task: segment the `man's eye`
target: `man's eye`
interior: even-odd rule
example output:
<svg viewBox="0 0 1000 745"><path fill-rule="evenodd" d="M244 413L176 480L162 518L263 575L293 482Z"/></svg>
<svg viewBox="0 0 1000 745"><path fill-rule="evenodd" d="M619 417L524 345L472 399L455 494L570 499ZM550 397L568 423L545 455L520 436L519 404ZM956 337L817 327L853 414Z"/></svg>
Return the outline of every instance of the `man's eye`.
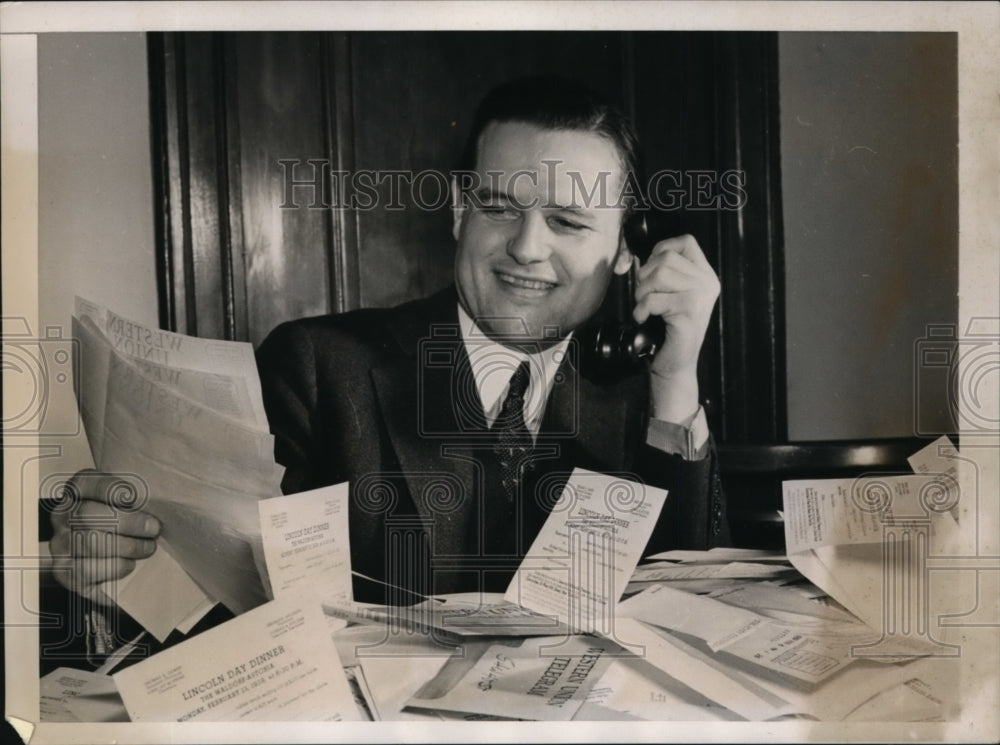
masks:
<svg viewBox="0 0 1000 745"><path fill-rule="evenodd" d="M587 227L581 223L562 217L550 217L550 223L556 230L560 230L566 232L574 232L583 230Z"/></svg>
<svg viewBox="0 0 1000 745"><path fill-rule="evenodd" d="M480 211L493 219L511 219L516 218L518 212L508 205L481 205Z"/></svg>

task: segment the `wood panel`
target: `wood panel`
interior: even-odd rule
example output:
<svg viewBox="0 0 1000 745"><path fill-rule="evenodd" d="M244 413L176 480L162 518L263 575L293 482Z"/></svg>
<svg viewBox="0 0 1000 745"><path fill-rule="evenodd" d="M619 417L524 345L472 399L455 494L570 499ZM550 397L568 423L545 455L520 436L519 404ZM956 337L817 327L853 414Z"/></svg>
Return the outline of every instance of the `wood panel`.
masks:
<svg viewBox="0 0 1000 745"><path fill-rule="evenodd" d="M158 315L160 327L177 331L176 319L186 315L183 305L185 300L183 276L176 282L175 248L184 244L181 216L181 205L184 198L180 188L181 180L171 172L171 165L179 162L176 127L170 127L169 123L177 120L176 108L179 100L175 86L177 61L172 39L163 34L152 33L147 38L147 60L150 82L151 163L154 192L154 220Z"/></svg>
<svg viewBox="0 0 1000 745"><path fill-rule="evenodd" d="M154 149L154 177L157 188L157 244L161 323L162 327L208 338L247 339L240 196L240 174L233 150L239 139L238 126L231 111L235 89L226 77L226 50L218 34L150 34L151 126Z"/></svg>
<svg viewBox="0 0 1000 745"><path fill-rule="evenodd" d="M722 282L722 294L727 293L726 279L720 272L723 248L720 244L715 212L691 208L688 202L686 176L697 172L716 173L717 166L715 98L716 68L712 33L637 33L633 35L635 67L643 73L635 76L635 122L643 142L649 180L662 170L679 174L679 182L667 176L656 184L658 207L648 217L650 231L656 238L689 233L696 238ZM725 405L721 374L723 350L720 326L724 317L717 306L699 360L699 386L712 430L718 439L725 440L722 415Z"/></svg>
<svg viewBox="0 0 1000 745"><path fill-rule="evenodd" d="M781 442L787 439L783 281L784 277L780 172L779 100L777 86L777 39L775 34L740 34L721 37L719 51L727 74L720 76L722 84L718 101L719 121L731 123L732 136L721 139L723 164L745 174L746 206L738 210L720 210L720 242L729 249L724 254L723 270L730 279L729 292L722 302L722 312L727 316L726 343L729 350L723 368L723 380L729 399L725 418L726 442Z"/></svg>
<svg viewBox="0 0 1000 745"><path fill-rule="evenodd" d="M238 160L241 176L240 200L245 249L248 338L258 344L273 327L285 320L328 312L337 305L330 292L334 281L334 218L340 216L330 207L329 174L333 160L329 107L325 97L332 72L322 33L245 33L226 35L225 42L232 50L232 86L237 93L236 115L240 131ZM292 179L306 183L300 186L289 186Z"/></svg>
<svg viewBox="0 0 1000 745"><path fill-rule="evenodd" d="M325 81L325 104L327 149L333 159L333 170L339 173L355 172L355 138L353 108L353 65L350 33L339 32L325 35L323 40ZM360 307L359 230L357 213L346 209L347 201L350 195L346 189L336 196L337 206L332 213L333 238L331 311L340 312Z"/></svg>
<svg viewBox="0 0 1000 745"><path fill-rule="evenodd" d="M148 38L153 179L156 193L154 200L159 316L161 328L187 333L196 326L194 309L189 289L192 285L189 255L190 247L189 194L187 172L186 126L181 125L186 119L186 87L185 83L183 45L174 34L150 34Z"/></svg>
<svg viewBox="0 0 1000 745"><path fill-rule="evenodd" d="M635 75L636 121L644 145L650 177L664 169L677 173L679 181L669 176L660 181L659 208L650 221L653 230L661 236L692 233L721 278L721 297L699 361L699 381L712 429L720 443L779 442L785 437L783 325L779 134L777 128L777 79L776 34L676 33L636 33L634 39ZM731 174L742 174L745 204L738 204L731 181Z"/></svg>

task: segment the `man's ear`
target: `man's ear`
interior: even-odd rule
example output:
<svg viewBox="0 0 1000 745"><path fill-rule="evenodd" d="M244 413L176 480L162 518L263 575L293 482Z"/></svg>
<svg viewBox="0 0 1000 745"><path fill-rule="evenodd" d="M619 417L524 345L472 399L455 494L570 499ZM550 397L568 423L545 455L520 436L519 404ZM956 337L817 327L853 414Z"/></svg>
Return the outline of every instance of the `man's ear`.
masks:
<svg viewBox="0 0 1000 745"><path fill-rule="evenodd" d="M461 231L461 226L467 209L464 195L460 189L455 176L453 176L451 180L452 203L451 207L453 220L452 233L455 240L458 241Z"/></svg>
<svg viewBox="0 0 1000 745"><path fill-rule="evenodd" d="M627 243L623 232L621 237L617 254L614 265L613 270L616 275L622 275L628 272L632 265L634 256Z"/></svg>

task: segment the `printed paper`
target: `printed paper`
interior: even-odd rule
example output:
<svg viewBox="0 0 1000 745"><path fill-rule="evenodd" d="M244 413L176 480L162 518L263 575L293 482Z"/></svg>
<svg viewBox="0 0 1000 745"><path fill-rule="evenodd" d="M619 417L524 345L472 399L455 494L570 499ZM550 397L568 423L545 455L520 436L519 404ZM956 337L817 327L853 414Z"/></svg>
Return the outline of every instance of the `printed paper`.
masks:
<svg viewBox="0 0 1000 745"><path fill-rule="evenodd" d="M647 543L667 497L665 490L577 468L570 477L563 492L528 552L505 593L506 600L538 612L553 615L575 632L588 632L609 626L616 603L623 593Z"/></svg>
<svg viewBox="0 0 1000 745"><path fill-rule="evenodd" d="M360 715L320 608L297 597L291 596L270 602L124 670L113 676L132 721L242 721L246 720L311 721L359 720Z"/></svg>

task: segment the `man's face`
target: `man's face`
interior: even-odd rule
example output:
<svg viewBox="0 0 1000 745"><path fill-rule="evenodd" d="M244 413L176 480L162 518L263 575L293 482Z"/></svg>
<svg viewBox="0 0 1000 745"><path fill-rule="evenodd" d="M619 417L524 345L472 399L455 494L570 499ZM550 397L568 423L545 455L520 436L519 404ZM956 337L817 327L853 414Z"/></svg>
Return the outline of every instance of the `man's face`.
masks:
<svg viewBox="0 0 1000 745"><path fill-rule="evenodd" d="M528 340L553 343L551 329L557 328L560 339L589 318L601 304L613 274L625 274L632 260L621 236L623 209L615 204L624 178L615 146L602 136L588 132L551 130L523 123L492 123L480 137L476 169L479 187L454 214L453 233L457 241L456 281L461 304L488 335L505 338L526 328ZM603 179L606 195L602 200L599 186Z"/></svg>

